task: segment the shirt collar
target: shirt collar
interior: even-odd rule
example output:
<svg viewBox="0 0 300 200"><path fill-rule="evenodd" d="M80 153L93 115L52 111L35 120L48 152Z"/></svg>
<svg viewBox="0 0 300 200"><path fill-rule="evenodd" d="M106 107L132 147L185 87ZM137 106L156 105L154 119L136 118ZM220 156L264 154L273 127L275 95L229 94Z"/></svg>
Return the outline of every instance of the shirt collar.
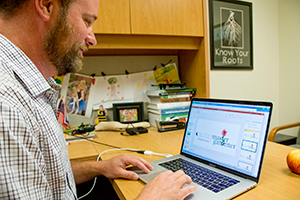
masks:
<svg viewBox="0 0 300 200"><path fill-rule="evenodd" d="M60 85L56 84L52 78L46 80L37 68L33 62L29 59L25 53L5 37L0 34L0 59L2 56L3 62L7 63L14 72L17 75L27 88L30 93L34 96L37 96L46 91L52 88L57 91L60 87Z"/></svg>

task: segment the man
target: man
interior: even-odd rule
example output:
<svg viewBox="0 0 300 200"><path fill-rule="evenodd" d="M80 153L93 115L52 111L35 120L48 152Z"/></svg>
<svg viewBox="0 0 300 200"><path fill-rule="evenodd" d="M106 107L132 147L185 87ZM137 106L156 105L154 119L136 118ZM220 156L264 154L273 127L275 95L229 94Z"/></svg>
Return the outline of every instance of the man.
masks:
<svg viewBox="0 0 300 200"><path fill-rule="evenodd" d="M83 53L91 45L96 45L96 40L91 26L97 18L99 4L98 0L5 0L0 2L0 135L0 199L76 199L76 192L75 183L79 184L101 175L111 178L124 178L138 180L137 174L125 170L127 165L135 165L147 173L152 170L152 166L141 158L128 155L119 156L109 160L97 162L84 162L70 163L61 127L57 122L55 108L59 87L51 77L55 75L60 75L81 70ZM181 199L197 189L193 185L182 188L183 185L191 183L191 179L181 171L174 173L168 171L158 175L154 180L147 184L137 199Z"/></svg>

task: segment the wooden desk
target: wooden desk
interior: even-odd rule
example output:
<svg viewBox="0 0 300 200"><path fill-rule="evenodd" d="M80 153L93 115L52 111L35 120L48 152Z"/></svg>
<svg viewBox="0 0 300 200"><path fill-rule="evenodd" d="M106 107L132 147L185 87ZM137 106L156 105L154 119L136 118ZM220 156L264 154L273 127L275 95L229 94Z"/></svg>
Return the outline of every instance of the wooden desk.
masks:
<svg viewBox="0 0 300 200"><path fill-rule="evenodd" d="M264 199L280 200L285 199L293 200L300 199L300 176L291 172L286 165L286 156L294 148L278 144L272 142L268 142L267 145L260 180L258 186L236 198L239 199ZM131 148L135 149L148 150L161 153L179 154L183 135L183 130L160 133L157 132L155 128L150 128L149 133L133 136L124 136L120 135L120 132L98 132L97 136L93 138L96 141L126 148ZM68 146L71 160L86 160L95 159L102 151L112 148L92 143L85 141L72 143ZM144 185L141 181L133 181L121 179L117 179L111 181L114 188L121 199L126 199L130 200L136 198L140 191L143 189ZM124 153L143 157L146 161L151 161L163 158L159 156L150 156L124 151L113 151L102 155L102 159L108 159ZM77 157L75 152L79 152Z"/></svg>

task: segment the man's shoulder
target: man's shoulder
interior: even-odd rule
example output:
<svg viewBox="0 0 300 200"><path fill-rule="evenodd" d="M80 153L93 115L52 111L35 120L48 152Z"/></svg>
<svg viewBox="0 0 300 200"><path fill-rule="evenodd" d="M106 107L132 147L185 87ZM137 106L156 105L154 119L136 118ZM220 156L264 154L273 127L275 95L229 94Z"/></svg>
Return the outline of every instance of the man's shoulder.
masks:
<svg viewBox="0 0 300 200"><path fill-rule="evenodd" d="M13 75L13 71L11 66L12 64L12 63L5 59L1 57L1 54L0 56L0 70L1 74L0 78L3 77L9 77Z"/></svg>
<svg viewBox="0 0 300 200"><path fill-rule="evenodd" d="M15 101L18 97L19 96L24 96L24 90L22 86L18 80L17 82L17 79L12 69L10 69L9 64L0 60L0 96L1 102L8 102L15 103L14 100L15 98Z"/></svg>
<svg viewBox="0 0 300 200"><path fill-rule="evenodd" d="M15 78L13 70L11 69L9 65L10 65L9 63L5 62L0 59L0 75L1 73L0 78L1 85L0 87L4 85L8 85L13 83L14 81L15 83Z"/></svg>

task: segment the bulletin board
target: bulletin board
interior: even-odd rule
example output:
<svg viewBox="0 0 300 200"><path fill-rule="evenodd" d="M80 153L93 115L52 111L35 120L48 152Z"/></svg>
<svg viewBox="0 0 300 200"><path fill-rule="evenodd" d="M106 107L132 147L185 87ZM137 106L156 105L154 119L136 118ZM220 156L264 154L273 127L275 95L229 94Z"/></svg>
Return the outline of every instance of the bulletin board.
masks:
<svg viewBox="0 0 300 200"><path fill-rule="evenodd" d="M143 101L148 101L148 98L146 94L146 90L153 88L151 85L155 85L156 83L152 69L151 71L130 74L124 75L114 75L98 77L95 78L95 88L96 88L93 99L93 110L98 110L100 105L102 105L106 108L112 108L112 103Z"/></svg>

